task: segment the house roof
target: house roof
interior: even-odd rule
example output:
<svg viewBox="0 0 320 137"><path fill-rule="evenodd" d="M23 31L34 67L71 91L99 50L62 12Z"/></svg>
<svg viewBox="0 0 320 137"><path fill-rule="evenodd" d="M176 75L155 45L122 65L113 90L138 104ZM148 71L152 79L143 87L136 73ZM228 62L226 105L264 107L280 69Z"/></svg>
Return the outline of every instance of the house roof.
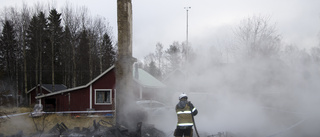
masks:
<svg viewBox="0 0 320 137"><path fill-rule="evenodd" d="M165 85L157 79L147 72L140 68L135 68L133 68L133 79L139 84L144 87L155 88L164 88L167 86ZM138 75L139 76L135 76L137 75L136 70L137 69Z"/></svg>
<svg viewBox="0 0 320 137"><path fill-rule="evenodd" d="M51 84L42 84L42 88L48 91L49 92L54 92L64 90L68 88L64 85L62 84L55 84L54 87L54 91L53 89L53 85ZM39 83L38 85L26 92L28 93L32 91L37 87L41 85Z"/></svg>
<svg viewBox="0 0 320 137"><path fill-rule="evenodd" d="M89 86L100 78L114 68L114 65L112 66L108 69L102 73L94 79L85 85L73 88L68 89L55 92L39 96L36 97L36 99L45 97L54 95L66 92L74 91L75 90L85 88Z"/></svg>
<svg viewBox="0 0 320 137"><path fill-rule="evenodd" d="M46 89L51 92L64 90L68 88L64 85L62 84L55 84L54 87L54 91L53 89L53 85L51 84L43 84L42 86Z"/></svg>
<svg viewBox="0 0 320 137"><path fill-rule="evenodd" d="M142 69L138 68L138 73L139 77L136 78L135 75L135 68L133 68L133 77L134 81L135 81L139 84L144 87L155 88L164 88L167 86L165 85L150 74ZM88 84L81 86L69 89L67 89L51 93L35 97L38 98L36 99L58 94L75 90L85 88L89 86L100 78L114 68L114 65L107 70L91 81Z"/></svg>

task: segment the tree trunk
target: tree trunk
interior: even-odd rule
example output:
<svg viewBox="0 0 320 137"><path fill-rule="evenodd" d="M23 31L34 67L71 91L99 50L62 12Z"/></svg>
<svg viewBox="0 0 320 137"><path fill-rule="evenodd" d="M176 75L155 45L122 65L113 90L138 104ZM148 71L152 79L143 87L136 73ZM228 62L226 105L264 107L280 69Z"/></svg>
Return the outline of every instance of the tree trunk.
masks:
<svg viewBox="0 0 320 137"><path fill-rule="evenodd" d="M76 62L75 55L76 57L75 53L76 53L74 44L72 44L72 50L73 54L72 52L73 67L73 74L72 83L72 87L75 87L76 85Z"/></svg>
<svg viewBox="0 0 320 137"><path fill-rule="evenodd" d="M99 66L100 68L99 67L100 71L100 75L102 72L102 56L100 56L99 59Z"/></svg>
<svg viewBox="0 0 320 137"><path fill-rule="evenodd" d="M24 94L26 94L28 89L27 86L27 63L26 50L26 46L25 42L26 38L24 37L26 37L24 33L23 34L23 52L24 60L23 58L24 62L23 68L24 70Z"/></svg>
<svg viewBox="0 0 320 137"><path fill-rule="evenodd" d="M89 69L90 77L89 75L90 79L89 81L91 81L93 78L93 69L92 60L91 47L93 47L93 33L95 32L91 32L91 34L89 30L89 52L88 50L89 58Z"/></svg>
<svg viewBox="0 0 320 137"><path fill-rule="evenodd" d="M52 74L52 90L54 93L55 89L55 79L54 74L55 76L54 62L54 57L55 59L54 55L55 57L54 50L54 38L53 37L55 36L51 36L51 54L52 52L51 60ZM54 35L53 33L52 35Z"/></svg>
<svg viewBox="0 0 320 137"><path fill-rule="evenodd" d="M15 68L16 72L15 75L16 75L15 79L16 85L15 89L16 95L16 107L20 106L19 105L19 93L18 95L19 91L18 93L19 89L19 64L17 60L16 62L16 68L15 66L16 70Z"/></svg>
<svg viewBox="0 0 320 137"><path fill-rule="evenodd" d="M38 90L38 86L37 88L38 84L38 62L39 64L38 57L39 59L38 55L39 53L37 49L37 51L36 55L37 53L36 58L36 62L35 66L36 64L35 69L36 67L35 71L36 75L35 73L36 77L36 97L38 95L39 91ZM37 48L38 48L38 47L37 46Z"/></svg>
<svg viewBox="0 0 320 137"><path fill-rule="evenodd" d="M42 35L40 32L40 39L39 50L40 48L39 55L40 56L39 59L40 57L39 62L39 73L40 77L39 75L40 82L39 80L40 84L40 94L43 94L42 89Z"/></svg>

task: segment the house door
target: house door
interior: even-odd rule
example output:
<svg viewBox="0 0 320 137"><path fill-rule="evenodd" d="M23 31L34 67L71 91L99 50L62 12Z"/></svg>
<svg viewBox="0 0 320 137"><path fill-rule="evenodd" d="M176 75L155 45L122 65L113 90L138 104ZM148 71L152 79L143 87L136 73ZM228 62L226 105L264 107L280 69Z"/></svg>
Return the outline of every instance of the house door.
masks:
<svg viewBox="0 0 320 137"><path fill-rule="evenodd" d="M56 111L56 98L46 98L45 101L44 107L44 111L48 112L52 112Z"/></svg>

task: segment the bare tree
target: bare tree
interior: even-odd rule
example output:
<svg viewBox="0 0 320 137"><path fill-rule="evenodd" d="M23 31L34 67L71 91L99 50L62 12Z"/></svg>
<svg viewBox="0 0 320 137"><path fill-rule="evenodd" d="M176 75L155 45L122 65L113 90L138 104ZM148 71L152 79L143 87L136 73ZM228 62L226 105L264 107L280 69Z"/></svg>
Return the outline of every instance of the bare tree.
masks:
<svg viewBox="0 0 320 137"><path fill-rule="evenodd" d="M102 59L103 53L101 52L105 51L103 49L103 38L104 38L103 36L106 31L106 26L103 20L104 19L100 17L96 17L94 20L94 26L95 28L93 29L97 30L97 36L98 34L97 43L98 53L97 53L99 60L99 69L101 74L103 70L102 68L103 64Z"/></svg>
<svg viewBox="0 0 320 137"><path fill-rule="evenodd" d="M77 77L76 72L77 67L76 64L76 48L77 40L80 29L80 17L77 13L76 15L76 10L72 8L72 5L68 3L66 3L66 5L63 10L62 18L65 25L65 27L67 27L70 33L71 38L70 45L72 50L71 52L72 58L71 56L72 63L69 64L72 66L70 66L72 73L72 83L71 87L75 87L76 85L76 81Z"/></svg>
<svg viewBox="0 0 320 137"><path fill-rule="evenodd" d="M96 48L97 38L98 40L97 36L98 37L97 31L94 26L93 23L92 19L90 18L88 18L87 21L88 24L84 25L87 26L88 33L89 45L89 77L91 81L93 78L94 72L93 67L94 69L93 55L97 55L95 53L97 52L95 48Z"/></svg>
<svg viewBox="0 0 320 137"><path fill-rule="evenodd" d="M275 25L270 24L270 17L264 16L254 16L249 18L242 20L240 25L235 29L234 33L238 41L238 46L246 52L244 53L250 57L262 56L267 57L277 55L280 49L281 40L280 35L276 32L276 28Z"/></svg>
<svg viewBox="0 0 320 137"><path fill-rule="evenodd" d="M293 45L288 45L284 47L284 51L282 56L282 60L288 65L290 66L294 66L298 64L304 65L302 64L310 63L311 61L311 57L316 60L318 55L317 50L312 52L311 54L312 56L309 55L305 49L300 50L297 46Z"/></svg>
<svg viewBox="0 0 320 137"><path fill-rule="evenodd" d="M145 70L149 70L148 69L149 66L148 66L152 61L153 63L155 59L155 55L153 53L149 53L148 55L144 57L144 65L143 67Z"/></svg>
<svg viewBox="0 0 320 137"><path fill-rule="evenodd" d="M154 72L149 71L151 72L149 73L154 73L157 78L161 79L164 75L182 67L183 63L185 63L185 61L183 49L184 44L180 44L179 42L175 41L170 45L168 49L164 50L163 51L163 46L160 42L156 44L156 48L155 53L151 53L144 57L144 69L148 71L149 70L153 70ZM189 52L190 57L194 57L194 53L193 53L191 48L190 47Z"/></svg>
<svg viewBox="0 0 320 137"><path fill-rule="evenodd" d="M23 63L24 81L24 93L26 93L28 89L27 83L27 65L26 48L26 44L27 38L26 38L28 27L30 23L30 13L29 9L26 4L27 3L23 3L23 5L21 10L20 19L20 23L22 23L18 26L20 26L20 31L19 31L21 34L19 38L20 38L20 43L22 44L23 50Z"/></svg>
<svg viewBox="0 0 320 137"><path fill-rule="evenodd" d="M26 37L27 31L30 21L30 11L29 7L27 7L26 3L23 3L22 8L20 11L18 9L10 8L10 17L14 24L14 28L16 33L16 37L18 49L19 51L17 55L16 56L17 59L16 64L16 83L16 88L17 90L24 87L25 88L20 90L26 92L27 92L27 71L26 44ZM22 97L20 101L19 99L17 98L17 106L19 102L22 101ZM20 77L25 82L19 82ZM23 74L18 73L23 71ZM17 91L16 96L18 97L18 93ZM25 98L24 94L22 94Z"/></svg>

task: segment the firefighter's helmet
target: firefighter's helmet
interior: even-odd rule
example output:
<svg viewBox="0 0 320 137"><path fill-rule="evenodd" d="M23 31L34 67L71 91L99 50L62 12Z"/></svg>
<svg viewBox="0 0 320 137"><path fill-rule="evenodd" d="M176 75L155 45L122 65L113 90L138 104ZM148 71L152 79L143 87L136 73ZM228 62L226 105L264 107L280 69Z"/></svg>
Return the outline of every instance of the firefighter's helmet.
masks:
<svg viewBox="0 0 320 137"><path fill-rule="evenodd" d="M179 100L183 98L188 98L187 95L188 94L183 93L179 95Z"/></svg>

